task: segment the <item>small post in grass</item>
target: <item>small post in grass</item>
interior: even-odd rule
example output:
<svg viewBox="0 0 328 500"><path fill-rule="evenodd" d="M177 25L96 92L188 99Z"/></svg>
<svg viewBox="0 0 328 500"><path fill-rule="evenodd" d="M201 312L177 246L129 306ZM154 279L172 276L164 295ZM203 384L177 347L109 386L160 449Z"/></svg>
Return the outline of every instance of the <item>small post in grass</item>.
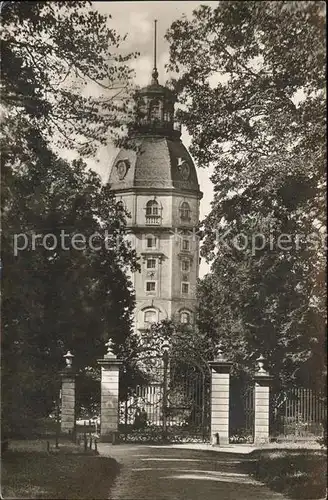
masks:
<svg viewBox="0 0 328 500"><path fill-rule="evenodd" d="M86 425L86 421L84 421L84 430L83 434L84 440L84 449L86 452L87 448L87 440Z"/></svg>

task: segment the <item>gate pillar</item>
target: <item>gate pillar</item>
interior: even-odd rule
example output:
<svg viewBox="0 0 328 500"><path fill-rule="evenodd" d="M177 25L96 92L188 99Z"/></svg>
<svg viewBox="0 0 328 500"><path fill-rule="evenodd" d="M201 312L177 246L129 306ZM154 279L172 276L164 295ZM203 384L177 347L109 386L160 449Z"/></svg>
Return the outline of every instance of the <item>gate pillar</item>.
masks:
<svg viewBox="0 0 328 500"><path fill-rule="evenodd" d="M212 443L222 445L229 444L229 403L230 381L230 372L232 363L226 360L221 351L219 350L216 358L210 363L211 369L211 439Z"/></svg>
<svg viewBox="0 0 328 500"><path fill-rule="evenodd" d="M72 360L74 356L68 351L64 357L66 361L66 366L64 370L60 372L61 378L61 432L67 434L73 434L75 430L75 381L76 375L72 367Z"/></svg>
<svg viewBox="0 0 328 500"><path fill-rule="evenodd" d="M262 355L257 359L258 363L258 370L254 377L255 386L254 391L254 409L255 413L254 430L254 443L257 444L269 442L269 428L270 406L270 383L272 379L268 372L264 370L263 365L264 359Z"/></svg>
<svg viewBox="0 0 328 500"><path fill-rule="evenodd" d="M119 412L119 368L122 363L111 350L112 342L110 341L106 344L108 347L108 351L104 358L97 360L99 365L101 366L101 424L100 437L101 441L114 443L118 432Z"/></svg>

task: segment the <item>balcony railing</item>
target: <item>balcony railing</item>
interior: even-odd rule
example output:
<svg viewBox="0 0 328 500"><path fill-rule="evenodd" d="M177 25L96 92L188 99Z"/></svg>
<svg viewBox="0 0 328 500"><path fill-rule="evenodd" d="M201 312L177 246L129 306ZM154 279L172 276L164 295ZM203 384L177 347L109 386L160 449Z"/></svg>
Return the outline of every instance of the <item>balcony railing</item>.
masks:
<svg viewBox="0 0 328 500"><path fill-rule="evenodd" d="M146 215L146 224L149 225L160 225L161 223L161 217L158 215Z"/></svg>

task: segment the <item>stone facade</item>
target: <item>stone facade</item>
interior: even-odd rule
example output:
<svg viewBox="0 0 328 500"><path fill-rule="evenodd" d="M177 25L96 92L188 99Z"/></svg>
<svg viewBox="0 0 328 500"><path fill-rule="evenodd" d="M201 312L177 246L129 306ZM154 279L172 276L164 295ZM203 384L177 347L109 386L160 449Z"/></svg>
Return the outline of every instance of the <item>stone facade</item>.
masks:
<svg viewBox="0 0 328 500"><path fill-rule="evenodd" d="M199 206L202 195L199 188L195 166L180 138L181 133L174 125L173 111L174 95L167 89L158 84L157 80L139 92L145 117L140 123L136 123L133 133L136 150L122 149L114 161L108 180L118 202L131 214L127 221L129 233L128 238L140 257L141 271L133 274L131 278L136 294L135 326L137 331L141 331L149 326L151 322L156 322L166 318L170 318L184 322L193 322L196 305L196 286L199 270L199 245L196 229L199 219Z"/></svg>

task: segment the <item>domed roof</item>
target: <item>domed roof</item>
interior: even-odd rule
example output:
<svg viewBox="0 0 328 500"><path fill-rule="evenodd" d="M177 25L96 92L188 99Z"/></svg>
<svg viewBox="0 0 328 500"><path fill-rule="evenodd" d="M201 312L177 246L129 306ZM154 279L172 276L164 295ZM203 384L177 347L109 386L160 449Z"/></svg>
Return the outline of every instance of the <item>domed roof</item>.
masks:
<svg viewBox="0 0 328 500"><path fill-rule="evenodd" d="M132 150L122 149L118 154L113 164L109 177L109 183L113 191L119 191L136 188L172 189L192 191L201 196L195 167L191 157L183 144L180 140L171 140L166 137L143 136L135 139L137 150Z"/></svg>

